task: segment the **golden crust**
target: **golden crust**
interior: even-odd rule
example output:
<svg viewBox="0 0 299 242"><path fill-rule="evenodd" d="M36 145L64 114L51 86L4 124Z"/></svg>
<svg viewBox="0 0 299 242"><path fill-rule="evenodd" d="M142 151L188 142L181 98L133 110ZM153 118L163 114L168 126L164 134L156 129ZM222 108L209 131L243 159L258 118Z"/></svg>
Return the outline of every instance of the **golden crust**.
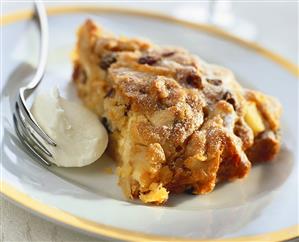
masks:
<svg viewBox="0 0 299 242"><path fill-rule="evenodd" d="M279 149L279 142L276 134L279 127L280 105L271 98L260 93L243 89L236 81L231 71L219 66L209 64L181 49L170 47L160 47L144 41L133 39L117 38L102 31L89 19L79 30L76 53L78 57L75 61L73 77L79 96L89 108L100 116L110 133L109 150L119 165L119 182L126 195L131 198L140 198L143 202L160 204L167 201L169 192L176 193L188 190L195 194L203 194L212 191L217 181L232 180L243 177L249 172L251 164L247 157L256 161L272 159ZM246 106L250 102L254 102L260 114L264 129L256 133L245 120ZM267 154L256 155L255 151L261 150L259 144L268 145ZM271 139L262 133L272 132Z"/></svg>

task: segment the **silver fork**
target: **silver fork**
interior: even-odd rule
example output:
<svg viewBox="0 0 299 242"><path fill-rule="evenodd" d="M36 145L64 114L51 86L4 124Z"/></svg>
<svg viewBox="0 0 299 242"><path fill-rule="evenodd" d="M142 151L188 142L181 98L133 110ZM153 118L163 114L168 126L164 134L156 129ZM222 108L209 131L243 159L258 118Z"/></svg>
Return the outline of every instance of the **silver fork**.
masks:
<svg viewBox="0 0 299 242"><path fill-rule="evenodd" d="M58 146L42 129L38 124L34 118L26 104L26 100L32 93L42 80L44 75L46 66L48 51L48 23L46 10L43 4L39 1L35 1L35 14L38 20L40 27L40 34L39 63L35 74L32 80L27 86L20 88L16 99L15 106L15 111L13 115L14 126L16 133L23 145L27 147L34 155L38 157L39 161L43 164L50 166L52 162L49 160L53 157L49 149L43 144L48 144L52 146Z"/></svg>

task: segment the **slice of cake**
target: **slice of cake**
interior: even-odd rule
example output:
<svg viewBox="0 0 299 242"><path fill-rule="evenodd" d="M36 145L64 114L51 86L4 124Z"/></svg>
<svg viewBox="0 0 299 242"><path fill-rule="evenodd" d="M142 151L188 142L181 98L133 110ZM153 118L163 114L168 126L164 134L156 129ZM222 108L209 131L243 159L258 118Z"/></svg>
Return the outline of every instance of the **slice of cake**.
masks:
<svg viewBox="0 0 299 242"><path fill-rule="evenodd" d="M245 89L237 83L231 71L222 67L207 63L183 49L171 47L161 47L145 41L115 36L104 31L88 19L79 30L75 54L73 78L79 96L87 107L95 112L100 118L109 132L109 151L118 163L119 184L128 198L138 198L144 202L160 204L166 202L170 193L190 192L194 194L204 194L212 191L216 182L243 178L250 171L251 163L271 160L279 150L280 145L278 135L281 107L275 99L258 92Z"/></svg>

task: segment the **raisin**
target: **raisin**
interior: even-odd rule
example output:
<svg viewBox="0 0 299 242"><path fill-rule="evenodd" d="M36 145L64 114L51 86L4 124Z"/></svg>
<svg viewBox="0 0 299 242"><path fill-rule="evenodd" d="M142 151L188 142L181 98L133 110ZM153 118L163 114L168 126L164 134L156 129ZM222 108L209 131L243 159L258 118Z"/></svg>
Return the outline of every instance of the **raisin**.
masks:
<svg viewBox="0 0 299 242"><path fill-rule="evenodd" d="M211 84L216 86L220 86L222 84L222 80L218 79L207 79L207 82Z"/></svg>
<svg viewBox="0 0 299 242"><path fill-rule="evenodd" d="M222 99L229 103L233 106L234 110L236 110L236 101L232 94L229 92L225 92Z"/></svg>
<svg viewBox="0 0 299 242"><path fill-rule="evenodd" d="M139 64L144 64L153 65L157 63L160 59L160 57L149 55L145 55L141 57L140 57L138 61Z"/></svg>
<svg viewBox="0 0 299 242"><path fill-rule="evenodd" d="M146 92L145 88L141 88L140 90L139 88L139 93L143 95L147 94L147 90Z"/></svg>
<svg viewBox="0 0 299 242"><path fill-rule="evenodd" d="M180 152L184 149L183 148L182 146L177 146L175 150L177 151L175 152Z"/></svg>
<svg viewBox="0 0 299 242"><path fill-rule="evenodd" d="M209 108L206 106L204 106L202 110L203 112L203 116L205 120L209 115Z"/></svg>
<svg viewBox="0 0 299 242"><path fill-rule="evenodd" d="M104 55L101 60L100 62L100 66L103 70L107 70L110 66L111 64L115 63L117 59L116 58L116 54L114 53L111 53Z"/></svg>
<svg viewBox="0 0 299 242"><path fill-rule="evenodd" d="M83 84L85 84L87 81L87 75L85 71L80 64L76 63L72 76L72 78L75 82L79 82Z"/></svg>
<svg viewBox="0 0 299 242"><path fill-rule="evenodd" d="M106 94L104 97L105 98L110 97L114 97L115 93L115 89L113 88L111 88Z"/></svg>
<svg viewBox="0 0 299 242"><path fill-rule="evenodd" d="M200 89L202 88L201 77L196 73L193 72L189 73L186 77L186 83L191 86L196 88Z"/></svg>
<svg viewBox="0 0 299 242"><path fill-rule="evenodd" d="M72 76L72 78L74 81L78 79L80 72L81 69L79 64L77 63L75 63L74 70Z"/></svg>
<svg viewBox="0 0 299 242"><path fill-rule="evenodd" d="M188 67L177 69L176 78L180 83L185 84L194 88L201 89L203 88L201 78L194 68Z"/></svg>
<svg viewBox="0 0 299 242"><path fill-rule="evenodd" d="M164 53L161 55L164 57L169 57L175 54L175 51L169 51Z"/></svg>
<svg viewBox="0 0 299 242"><path fill-rule="evenodd" d="M130 111L131 107L131 106L129 103L127 106L126 104L125 113L124 111L124 116L128 116L128 112Z"/></svg>

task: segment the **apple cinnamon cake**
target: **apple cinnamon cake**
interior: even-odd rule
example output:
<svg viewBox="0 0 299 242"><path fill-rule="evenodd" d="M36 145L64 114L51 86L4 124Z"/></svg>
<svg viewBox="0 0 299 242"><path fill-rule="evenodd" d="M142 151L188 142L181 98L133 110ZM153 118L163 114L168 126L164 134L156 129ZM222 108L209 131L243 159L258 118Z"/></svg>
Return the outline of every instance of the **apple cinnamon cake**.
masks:
<svg viewBox="0 0 299 242"><path fill-rule="evenodd" d="M78 41L75 49L73 79L79 96L87 107L98 115L109 132L109 151L118 163L119 184L128 198L138 198L145 203L161 204L166 202L170 193L188 192L195 194L206 194L213 190L217 182L234 180L245 177L250 170L252 163L270 161L278 152L280 147L279 132L279 122L281 107L276 99L256 91L245 89L236 81L232 72L226 68L208 63L180 48L158 46L146 41L113 36L94 24L91 20L87 20L78 30Z"/></svg>

